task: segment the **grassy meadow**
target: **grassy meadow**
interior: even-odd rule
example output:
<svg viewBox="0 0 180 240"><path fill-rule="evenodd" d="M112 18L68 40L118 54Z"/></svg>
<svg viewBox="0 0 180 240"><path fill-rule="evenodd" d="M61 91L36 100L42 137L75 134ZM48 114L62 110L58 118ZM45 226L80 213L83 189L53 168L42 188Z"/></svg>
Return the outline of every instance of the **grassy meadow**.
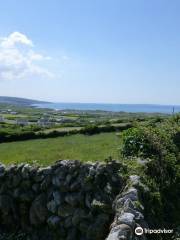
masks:
<svg viewBox="0 0 180 240"><path fill-rule="evenodd" d="M63 159L77 159L83 161L102 161L110 156L115 159L117 159L119 154L118 148L120 143L119 137L117 137L115 133L100 133L102 134L91 135L93 136L84 135L80 135L80 134L68 136L53 138L33 140L5 143L0 144L0 162L5 164L20 163L36 163L40 165L46 166L58 160Z"/></svg>

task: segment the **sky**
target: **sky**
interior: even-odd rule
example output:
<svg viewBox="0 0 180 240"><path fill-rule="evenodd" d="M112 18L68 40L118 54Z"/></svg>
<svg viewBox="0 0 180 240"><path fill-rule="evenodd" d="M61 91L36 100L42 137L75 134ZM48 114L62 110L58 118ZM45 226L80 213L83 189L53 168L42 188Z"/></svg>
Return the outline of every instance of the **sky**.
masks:
<svg viewBox="0 0 180 240"><path fill-rule="evenodd" d="M180 0L171 1L167 0L81 0L33 0L29 1L19 0L1 0L0 15L0 95L21 97L59 102L117 103L164 104L180 105Z"/></svg>

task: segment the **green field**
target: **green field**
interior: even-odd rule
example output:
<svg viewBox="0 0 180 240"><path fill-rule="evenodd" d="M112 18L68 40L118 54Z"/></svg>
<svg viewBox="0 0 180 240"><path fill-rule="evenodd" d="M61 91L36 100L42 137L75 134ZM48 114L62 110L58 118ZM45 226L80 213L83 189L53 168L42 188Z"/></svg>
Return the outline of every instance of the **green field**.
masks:
<svg viewBox="0 0 180 240"><path fill-rule="evenodd" d="M46 139L35 140L31 140L16 142L4 143L0 144L0 162L5 164L18 163L37 163L45 166L54 162L61 159L75 159L83 161L102 161L110 156L115 159L119 158L118 157L118 149L120 140L115 133L103 133L91 136L83 135L74 135L62 137Z"/></svg>
<svg viewBox="0 0 180 240"><path fill-rule="evenodd" d="M81 127L60 127L58 128L53 128L42 130L41 131L41 132L48 133L55 131L60 132L64 132L68 131L66 132L74 130L79 130L83 128Z"/></svg>

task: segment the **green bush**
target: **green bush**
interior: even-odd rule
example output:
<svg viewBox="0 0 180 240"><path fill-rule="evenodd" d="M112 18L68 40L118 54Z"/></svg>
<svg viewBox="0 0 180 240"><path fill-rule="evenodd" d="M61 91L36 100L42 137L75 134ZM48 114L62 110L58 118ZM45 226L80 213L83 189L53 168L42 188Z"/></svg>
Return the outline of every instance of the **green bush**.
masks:
<svg viewBox="0 0 180 240"><path fill-rule="evenodd" d="M179 117L172 116L172 118L164 122L158 122L154 125L141 127L139 124L136 128L129 129L123 132L121 136L122 146L122 153L124 157L133 158L141 158L146 159L146 163L143 167L144 171L140 173L144 183L149 187L149 191L143 194L142 197L145 207L145 218L147 219L151 226L161 228L165 227L172 228L176 228L180 222L180 200L179 202L180 194L180 126Z"/></svg>
<svg viewBox="0 0 180 240"><path fill-rule="evenodd" d="M164 124L160 127L154 127L154 128L150 126L143 127L139 126L140 127L132 128L127 130L122 133L122 152L124 156L129 157L145 157L143 158L160 157L168 153L169 152L173 153L178 151L177 146L179 143L179 135L177 135L177 129L172 127L173 126L166 124L165 126ZM176 146L175 142L176 140L177 144Z"/></svg>

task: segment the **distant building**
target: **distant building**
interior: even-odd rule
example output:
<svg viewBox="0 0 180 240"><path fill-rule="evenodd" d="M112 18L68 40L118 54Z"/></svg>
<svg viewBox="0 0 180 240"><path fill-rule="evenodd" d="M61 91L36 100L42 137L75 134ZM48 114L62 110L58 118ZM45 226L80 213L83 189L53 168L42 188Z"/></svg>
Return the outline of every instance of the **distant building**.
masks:
<svg viewBox="0 0 180 240"><path fill-rule="evenodd" d="M15 111L11 111L10 114L15 115L18 113Z"/></svg>
<svg viewBox="0 0 180 240"><path fill-rule="evenodd" d="M17 125L26 126L29 124L28 120L26 119L17 119L16 122Z"/></svg>
<svg viewBox="0 0 180 240"><path fill-rule="evenodd" d="M75 119L67 118L62 117L62 118L57 119L56 121L59 123L72 123L76 121Z"/></svg>
<svg viewBox="0 0 180 240"><path fill-rule="evenodd" d="M6 122L5 121L3 116L0 116L0 123Z"/></svg>
<svg viewBox="0 0 180 240"><path fill-rule="evenodd" d="M52 125L52 121L51 123L50 120L47 118L42 118L38 120L38 125L43 127L50 126Z"/></svg>

